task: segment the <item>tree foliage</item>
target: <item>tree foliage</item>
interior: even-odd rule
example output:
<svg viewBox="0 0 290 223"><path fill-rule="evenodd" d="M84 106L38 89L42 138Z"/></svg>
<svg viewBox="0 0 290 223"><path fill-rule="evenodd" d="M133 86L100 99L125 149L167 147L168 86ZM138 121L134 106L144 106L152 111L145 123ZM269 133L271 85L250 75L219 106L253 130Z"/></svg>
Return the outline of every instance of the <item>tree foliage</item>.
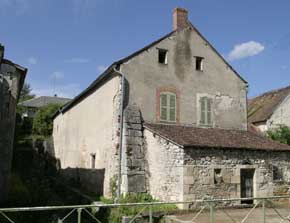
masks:
<svg viewBox="0 0 290 223"><path fill-rule="evenodd" d="M279 127L271 130L267 131L268 136L272 139L276 141L278 141L282 143L290 145L290 131L289 127L288 127L284 125L280 125Z"/></svg>
<svg viewBox="0 0 290 223"><path fill-rule="evenodd" d="M37 111L33 120L33 133L37 135L48 136L52 134L53 126L53 122L52 117L55 112L62 106L58 104L50 104L46 106L41 108Z"/></svg>
<svg viewBox="0 0 290 223"><path fill-rule="evenodd" d="M35 95L31 93L32 91L32 89L29 83L24 83L22 90L21 89L19 100L20 102L31 99L35 97Z"/></svg>

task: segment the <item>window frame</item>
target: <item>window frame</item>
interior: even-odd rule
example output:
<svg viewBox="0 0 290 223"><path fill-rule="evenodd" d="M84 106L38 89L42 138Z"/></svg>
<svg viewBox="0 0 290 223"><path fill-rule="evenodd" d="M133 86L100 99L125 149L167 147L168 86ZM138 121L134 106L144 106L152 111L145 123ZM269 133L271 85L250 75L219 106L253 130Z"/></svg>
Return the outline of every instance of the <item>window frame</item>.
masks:
<svg viewBox="0 0 290 223"><path fill-rule="evenodd" d="M204 69L204 57L199 56L195 56L195 70L197 71L201 71L201 73ZM198 61L200 61L200 69L197 69Z"/></svg>
<svg viewBox="0 0 290 223"><path fill-rule="evenodd" d="M158 63L163 65L167 65L168 63L168 50L166 49L161 48L157 48L158 52ZM165 53L164 63L160 62L160 53Z"/></svg>
<svg viewBox="0 0 290 223"><path fill-rule="evenodd" d="M164 92L160 92L159 97L159 120L162 122L176 123L177 121L177 94L172 92L166 91L162 91ZM170 102L171 98L171 96L174 96L174 120L171 120L170 114L172 107ZM163 106L162 103L162 95L165 95L166 97L166 106ZM166 119L163 119L162 116L162 109L165 108L166 110Z"/></svg>
<svg viewBox="0 0 290 223"><path fill-rule="evenodd" d="M213 106L214 102L213 97L210 97L205 95L201 95L198 97L198 101L199 107L198 105L199 111L198 110L199 117L199 121L198 119L199 126L209 127L213 127L214 125L214 117ZM206 100L204 102L204 112L203 109L203 104L202 100ZM204 114L204 122L202 122L203 120L203 112ZM210 123L209 120L209 116L210 118ZM210 103L210 107L208 106Z"/></svg>

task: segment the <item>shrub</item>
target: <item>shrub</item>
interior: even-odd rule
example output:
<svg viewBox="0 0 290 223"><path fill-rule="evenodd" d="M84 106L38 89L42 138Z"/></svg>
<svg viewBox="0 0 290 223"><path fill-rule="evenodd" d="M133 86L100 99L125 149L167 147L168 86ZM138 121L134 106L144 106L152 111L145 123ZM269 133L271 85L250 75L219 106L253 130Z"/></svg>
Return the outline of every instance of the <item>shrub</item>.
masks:
<svg viewBox="0 0 290 223"><path fill-rule="evenodd" d="M268 136L272 139L276 141L278 141L282 143L290 145L290 131L289 127L288 127L284 125L280 125L279 127L271 130L267 131Z"/></svg>
<svg viewBox="0 0 290 223"><path fill-rule="evenodd" d="M117 223L121 222L122 215L123 216L134 216L140 212L145 206L126 206L128 207L122 206L124 207L111 208L108 215L104 220L107 222L113 223ZM122 195L119 200L118 203L122 204L129 203L146 203L155 202L159 201L155 199L150 195L146 193L139 193L137 194L130 194ZM177 208L175 205L167 204L163 205L156 205L152 206L152 211L155 212L166 212L176 210ZM113 204L114 203L113 199L101 198L101 202L108 204ZM143 212L149 211L148 209Z"/></svg>
<svg viewBox="0 0 290 223"><path fill-rule="evenodd" d="M62 106L58 104L50 104L46 106L41 108L37 111L33 120L33 133L37 135L48 136L49 136L52 134L53 126L53 122L52 117L55 112Z"/></svg>

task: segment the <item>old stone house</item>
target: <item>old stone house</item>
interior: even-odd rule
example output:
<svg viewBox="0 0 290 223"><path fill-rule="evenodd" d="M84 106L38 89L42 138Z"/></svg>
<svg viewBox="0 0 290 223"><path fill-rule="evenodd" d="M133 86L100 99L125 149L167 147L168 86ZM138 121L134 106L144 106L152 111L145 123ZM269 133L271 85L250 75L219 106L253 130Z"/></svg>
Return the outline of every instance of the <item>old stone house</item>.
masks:
<svg viewBox="0 0 290 223"><path fill-rule="evenodd" d="M247 130L247 83L225 60L188 20L186 10L177 8L173 12L173 31L125 58L115 62L88 87L55 115L53 135L56 156L60 161L62 170L81 170L86 177L79 176L82 182L89 178L91 186L93 181L85 174L93 170L99 170L105 180L94 182L104 189L104 195L109 196L111 192L110 183L116 179L121 182L121 193L136 192L147 192L159 199L169 201L181 201L202 198L206 196L229 198L274 195L278 192L282 184L288 190L287 184L290 180L289 146L277 143ZM120 170L121 178L116 177Z"/></svg>
<svg viewBox="0 0 290 223"><path fill-rule="evenodd" d="M7 182L11 167L11 163L13 148L14 129L15 125L16 107L18 98L23 85L27 69L20 66L4 58L4 48L0 43L0 203L4 202L6 198L8 186Z"/></svg>
<svg viewBox="0 0 290 223"><path fill-rule="evenodd" d="M265 93L250 100L249 99L248 112L248 118L249 122L256 126L260 131L264 132L272 128L276 128L281 125L285 125L290 127L290 86L270 91Z"/></svg>
<svg viewBox="0 0 290 223"><path fill-rule="evenodd" d="M24 108L24 111L22 115L24 117L34 118L36 112L41 108L50 104L55 104L64 105L70 101L72 99L67 98L59 97L57 95L53 96L41 96L37 97L24 101L18 104Z"/></svg>

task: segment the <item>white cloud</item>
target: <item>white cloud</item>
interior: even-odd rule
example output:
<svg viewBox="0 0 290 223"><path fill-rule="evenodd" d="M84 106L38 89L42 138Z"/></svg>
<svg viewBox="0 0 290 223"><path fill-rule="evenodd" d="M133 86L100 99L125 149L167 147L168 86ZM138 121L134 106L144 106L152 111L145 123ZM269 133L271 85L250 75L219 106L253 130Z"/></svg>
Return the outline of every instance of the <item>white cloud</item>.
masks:
<svg viewBox="0 0 290 223"><path fill-rule="evenodd" d="M90 62L90 59L86 58L72 58L64 60L65 63L76 63L81 64Z"/></svg>
<svg viewBox="0 0 290 223"><path fill-rule="evenodd" d="M107 68L107 67L102 65L98 65L97 67L97 71L101 73L105 71Z"/></svg>
<svg viewBox="0 0 290 223"><path fill-rule="evenodd" d="M252 56L256 55L262 52L265 48L261 43L253 41L248 41L250 42L247 42L235 45L232 51L229 53L228 58L230 60L236 60Z"/></svg>
<svg viewBox="0 0 290 223"><path fill-rule="evenodd" d="M28 63L29 65L33 65L37 64L37 59L35 57L32 57L28 58ZM1 1L2 0L0 0L0 1Z"/></svg>
<svg viewBox="0 0 290 223"><path fill-rule="evenodd" d="M54 79L58 80L63 78L64 77L64 73L59 71L56 71L52 73L51 78Z"/></svg>

